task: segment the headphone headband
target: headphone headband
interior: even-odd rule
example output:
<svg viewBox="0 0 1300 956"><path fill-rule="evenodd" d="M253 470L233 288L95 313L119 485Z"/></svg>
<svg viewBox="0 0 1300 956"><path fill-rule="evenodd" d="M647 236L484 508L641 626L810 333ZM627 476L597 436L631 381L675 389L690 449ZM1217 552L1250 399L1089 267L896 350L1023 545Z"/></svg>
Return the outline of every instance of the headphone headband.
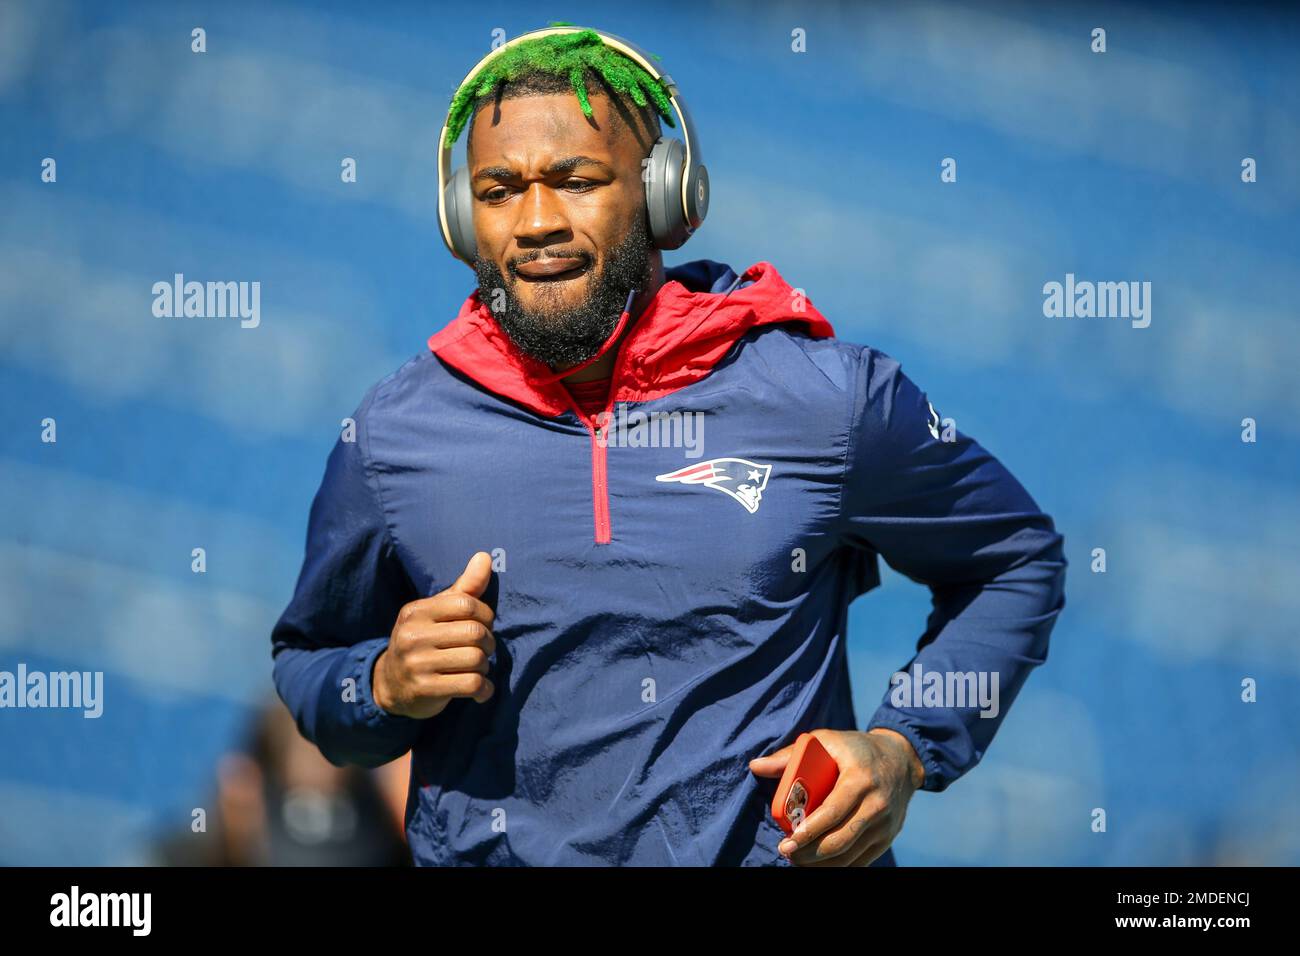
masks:
<svg viewBox="0 0 1300 956"><path fill-rule="evenodd" d="M679 120L684 149L680 164L668 161L675 158L674 142L660 137L651 154L651 181L647 181L647 198L651 221L651 231L657 248L678 248L703 221L708 201L708 180L693 122L685 102L671 76L658 70L647 52L626 39L596 29L574 26L541 28L511 39L482 58L466 75L458 89L505 49L523 42L551 35L576 33L591 29L610 47L637 63L662 87ZM438 141L438 210L440 233L448 249L454 256L473 265L464 253L474 245L472 230L467 238L464 233L469 223L469 208L465 201L468 193L468 171L462 169L453 174L451 167L452 145L447 144L448 124L444 119ZM652 195L657 187L652 178L662 174L666 181L658 190L672 189L673 197ZM449 192L450 204L458 208L449 211Z"/></svg>

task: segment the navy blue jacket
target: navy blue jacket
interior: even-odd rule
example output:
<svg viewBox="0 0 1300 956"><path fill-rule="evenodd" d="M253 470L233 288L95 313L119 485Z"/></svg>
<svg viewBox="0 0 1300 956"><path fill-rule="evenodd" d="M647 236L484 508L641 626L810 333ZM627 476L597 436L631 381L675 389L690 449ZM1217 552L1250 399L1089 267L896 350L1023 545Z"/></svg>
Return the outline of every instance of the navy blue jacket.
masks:
<svg viewBox="0 0 1300 956"><path fill-rule="evenodd" d="M1050 631L1064 603L1063 538L1015 478L973 439L944 425L922 391L881 351L836 339L827 320L765 261L738 275L724 264L700 260L667 270L667 282L635 322L618 354L607 416L584 419L550 370L512 345L475 292L422 352L367 392L354 414L355 433L336 442L310 512L305 560L292 598L272 633L275 684L302 732L331 762L377 766L412 751L406 835L419 865L789 864L775 851L782 835L767 810L777 782L752 775L747 761L785 746L806 730L856 728L846 653L848 606L879 582L878 559L933 590L933 608L908 671L998 674L999 714L981 718L978 708L891 701L891 687L865 728L890 727L909 739L925 767L924 790L941 791L979 762L1029 672L1046 658ZM490 700L455 699L437 716L423 721L382 712L371 697L371 671L403 604L448 588L477 549L493 554L496 570L485 599L497 613Z"/></svg>

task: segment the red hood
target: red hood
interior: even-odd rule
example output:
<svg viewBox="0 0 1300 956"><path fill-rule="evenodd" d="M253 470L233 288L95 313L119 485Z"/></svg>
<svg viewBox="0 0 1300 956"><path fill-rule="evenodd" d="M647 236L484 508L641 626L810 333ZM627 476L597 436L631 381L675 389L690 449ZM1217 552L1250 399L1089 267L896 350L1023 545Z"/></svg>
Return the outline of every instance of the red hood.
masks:
<svg viewBox="0 0 1300 956"><path fill-rule="evenodd" d="M810 336L820 338L835 335L829 321L784 281L770 262L757 262L741 276L754 282L725 294L692 290L676 279L667 280L641 313L622 345L611 383L609 404L651 400L705 377L744 333L757 326L785 322L801 322ZM487 389L551 418L573 409L573 402L558 379L576 370L554 373L549 367L518 349L497 323L476 290L464 301L455 320L429 338L428 347L440 358ZM593 362L616 342L630 316L625 312Z"/></svg>

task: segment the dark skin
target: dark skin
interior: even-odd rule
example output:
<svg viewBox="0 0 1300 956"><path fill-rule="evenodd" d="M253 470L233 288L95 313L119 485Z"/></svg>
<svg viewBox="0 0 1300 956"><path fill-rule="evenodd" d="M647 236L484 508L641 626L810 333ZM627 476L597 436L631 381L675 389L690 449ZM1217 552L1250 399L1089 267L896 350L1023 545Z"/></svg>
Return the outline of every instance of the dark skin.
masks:
<svg viewBox="0 0 1300 956"><path fill-rule="evenodd" d="M475 231L479 255L494 261L523 304L530 309L552 311L560 323L565 310L587 296L594 273L605 266L604 254L626 236L634 217L644 216L645 192L641 162L649 153L656 135L638 115L605 95L590 95L592 117L585 116L574 92L508 98L480 108L467 143ZM509 266L531 258L581 250L595 259L590 269L562 281L534 281L513 274ZM651 282L636 296L625 334L665 281L661 251L651 251ZM565 379L577 382L610 377L620 342L595 362ZM610 118L617 108L619 121Z"/></svg>
<svg viewBox="0 0 1300 956"><path fill-rule="evenodd" d="M830 794L777 849L796 866L868 866L886 852L901 829L911 797L924 783L925 770L908 739L893 730L876 728L866 732L822 729L811 731L839 767L839 777ZM749 762L755 776L781 778L793 750L794 744Z"/></svg>
<svg viewBox="0 0 1300 956"><path fill-rule="evenodd" d="M657 136L633 111L601 94L590 95L593 116L587 118L573 92L504 99L479 110L468 141L474 225L479 254L494 262L521 301L530 309L552 313L562 323L566 310L585 300L594 274L604 267L606 252L625 238L634 217L646 215L642 163ZM492 610L480 599L492 573L488 554L475 553L460 579L440 595L413 602L401 610L387 649L378 657L373 674L374 698L383 710L412 717L434 717L456 696L486 702L495 691L486 673L495 647ZM821 729L813 732L841 770L834 791L779 848L794 864L804 866L863 866L882 856L902 827L910 797L924 782L924 768L906 737L879 727L868 732ZM661 251L651 251L651 283L633 300L633 321L665 282ZM755 776L780 778L794 745L749 762ZM621 341L595 362L565 379L579 382L610 376ZM551 259L558 278L529 278L525 271ZM571 257L576 252L591 256L588 269ZM610 121L616 108L623 122Z"/></svg>

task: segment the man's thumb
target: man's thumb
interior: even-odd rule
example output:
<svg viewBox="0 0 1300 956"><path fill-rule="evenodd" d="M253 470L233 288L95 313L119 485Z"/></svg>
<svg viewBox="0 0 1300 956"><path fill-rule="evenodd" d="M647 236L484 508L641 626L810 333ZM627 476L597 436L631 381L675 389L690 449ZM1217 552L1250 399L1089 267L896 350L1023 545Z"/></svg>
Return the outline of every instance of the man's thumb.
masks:
<svg viewBox="0 0 1300 956"><path fill-rule="evenodd" d="M478 551L470 558L465 570L449 590L457 590L477 598L481 597L490 582L492 570L492 563L490 555L486 552Z"/></svg>

